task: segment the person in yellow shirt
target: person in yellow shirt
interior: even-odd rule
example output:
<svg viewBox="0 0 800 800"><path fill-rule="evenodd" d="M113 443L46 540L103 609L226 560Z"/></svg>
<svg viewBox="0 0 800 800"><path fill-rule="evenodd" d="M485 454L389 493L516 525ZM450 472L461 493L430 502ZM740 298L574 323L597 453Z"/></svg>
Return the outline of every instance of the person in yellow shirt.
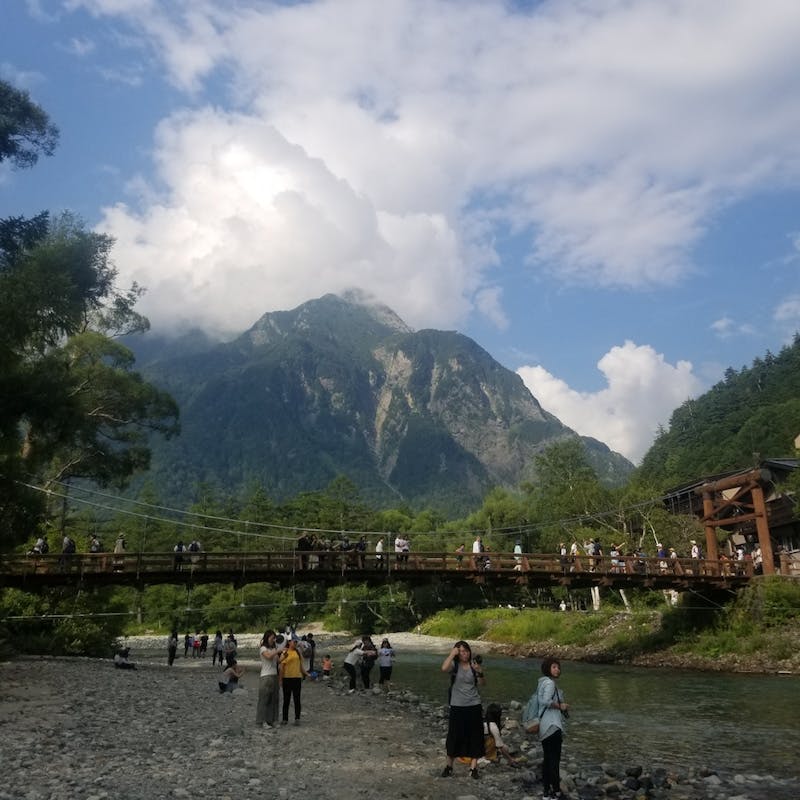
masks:
<svg viewBox="0 0 800 800"><path fill-rule="evenodd" d="M297 647L296 640L289 640L286 648L281 654L279 667L280 671L280 680L283 692L282 725L288 724L289 707L292 700L294 707L294 724L299 725L301 713L301 692L302 682L308 675L304 668Z"/></svg>

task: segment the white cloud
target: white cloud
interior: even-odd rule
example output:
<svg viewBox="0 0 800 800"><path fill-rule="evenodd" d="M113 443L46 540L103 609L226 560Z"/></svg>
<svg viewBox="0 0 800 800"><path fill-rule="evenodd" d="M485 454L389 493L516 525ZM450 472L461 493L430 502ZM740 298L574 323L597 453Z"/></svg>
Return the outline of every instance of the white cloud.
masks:
<svg viewBox="0 0 800 800"><path fill-rule="evenodd" d="M493 239L499 225L527 234L531 267L570 283L631 288L676 284L692 272L692 249L720 209L773 181L800 186L800 104L792 102L800 87L800 5L792 0L765 0L754 15L751 0L730 0L724 6L703 0L543 3L528 13L515 13L506 2L403 0L324 0L299 4L237 3L224 11L208 0L181 3L125 0L71 0L71 6L123 17L151 46L173 84L197 103L205 86L229 78L230 106L172 116L164 122L154 145L162 189L157 200L109 209L103 226L121 240L116 256L122 279L139 274L151 290L141 309L154 318L172 308L214 316L214 298L229 302L229 324L344 286L359 285L394 307L413 325L457 326L473 308L502 326L501 271ZM483 226L474 230L475 206L481 206Z"/></svg>
<svg viewBox="0 0 800 800"><path fill-rule="evenodd" d="M773 314L773 319L778 325L782 332L784 341L788 343L792 341L795 335L800 334L800 294L796 294L786 298L778 305Z"/></svg>
<svg viewBox="0 0 800 800"><path fill-rule="evenodd" d="M614 347L599 360L597 367L606 379L607 387L596 392L578 392L540 366L526 366L516 370L540 404L579 434L594 437L636 463L640 460L654 440L659 424L666 425L673 410L702 388L690 362L681 360L672 366L651 347L626 341L624 345Z"/></svg>
<svg viewBox="0 0 800 800"><path fill-rule="evenodd" d="M709 327L719 339L729 339L735 336L754 336L757 332L756 328L751 323L743 322L738 322L726 315L712 322Z"/></svg>
<svg viewBox="0 0 800 800"><path fill-rule="evenodd" d="M86 37L72 37L66 45L64 45L64 50L78 57L84 57L90 54L95 50L96 46L93 40Z"/></svg>
<svg viewBox="0 0 800 800"><path fill-rule="evenodd" d="M275 128L250 118L221 115L210 109L176 116L162 123L157 136L159 175L168 189L163 200L147 197L148 212L137 216L122 204L107 210L103 226L116 237L115 262L126 265L126 276L149 288L142 304L153 318L181 324L203 320L220 332L239 331L256 320L267 308L286 308L326 292L341 292L354 285L370 291L378 298L391 298L390 304L409 324L441 316L453 318L462 315L465 274L458 259L458 238L443 216L435 213L387 213L299 147L287 141Z"/></svg>
<svg viewBox="0 0 800 800"><path fill-rule="evenodd" d="M735 324L733 319L727 316L724 316L714 321L709 327L721 338L726 338L731 335Z"/></svg>

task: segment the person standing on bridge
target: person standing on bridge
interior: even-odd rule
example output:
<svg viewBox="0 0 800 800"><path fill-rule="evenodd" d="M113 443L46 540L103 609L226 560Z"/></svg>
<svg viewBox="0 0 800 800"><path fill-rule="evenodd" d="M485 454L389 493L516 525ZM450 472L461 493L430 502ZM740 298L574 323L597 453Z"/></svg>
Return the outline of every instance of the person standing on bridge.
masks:
<svg viewBox="0 0 800 800"><path fill-rule="evenodd" d="M408 561L410 549L410 542L405 534L398 533L396 537L395 542L395 547L396 561L398 565L407 563Z"/></svg>
<svg viewBox="0 0 800 800"><path fill-rule="evenodd" d="M113 571L116 572L120 572L124 570L124 556L126 549L126 544L124 536L121 532L116 539L114 548Z"/></svg>
<svg viewBox="0 0 800 800"><path fill-rule="evenodd" d="M180 539L174 547L174 560L173 567L175 572L182 571L183 555L185 548L184 543Z"/></svg>
<svg viewBox="0 0 800 800"><path fill-rule="evenodd" d="M486 569L487 565L488 557L484 555L486 550L482 540L482 537L478 535L472 544L473 564L473 568L479 570Z"/></svg>
<svg viewBox="0 0 800 800"><path fill-rule="evenodd" d="M380 536L377 540L375 546L375 565L376 569L381 569L383 565L384 541L384 537Z"/></svg>

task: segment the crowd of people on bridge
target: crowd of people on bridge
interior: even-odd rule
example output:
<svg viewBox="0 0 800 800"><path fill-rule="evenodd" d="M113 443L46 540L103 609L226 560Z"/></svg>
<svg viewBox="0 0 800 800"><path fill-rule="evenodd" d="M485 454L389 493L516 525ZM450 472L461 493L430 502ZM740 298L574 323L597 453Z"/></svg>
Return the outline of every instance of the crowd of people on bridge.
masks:
<svg viewBox="0 0 800 800"><path fill-rule="evenodd" d="M741 575L760 574L763 570L763 559L759 543L730 543L718 553L719 568L710 568L698 540L690 539L682 556L677 548L656 541L654 553L648 553L644 546L614 541L604 544L598 536L579 543L575 538L569 545L563 540L555 549L561 573L590 572L641 574L697 575L704 574ZM407 534L377 535L371 547L365 534L351 540L346 534L328 538L313 532L302 532L294 543L294 567L305 570L326 569L404 569L410 566L411 541ZM520 538L515 541L510 559L507 552L491 554L479 533L472 542L470 554L462 542L453 551L449 567L485 572L497 568L526 572L531 569L532 558L540 559L546 554L525 552ZM205 566L207 555L198 539L194 538L187 544L181 539L173 546L172 565L176 573ZM78 544L68 535L64 535L57 564L62 571L70 571ZM113 549L114 559L101 558L98 563L103 569L112 564L115 571L124 570L125 536L120 532ZM27 556L44 556L50 552L47 537L39 536L27 552ZM97 534L91 534L88 543L88 553L102 556L106 550Z"/></svg>

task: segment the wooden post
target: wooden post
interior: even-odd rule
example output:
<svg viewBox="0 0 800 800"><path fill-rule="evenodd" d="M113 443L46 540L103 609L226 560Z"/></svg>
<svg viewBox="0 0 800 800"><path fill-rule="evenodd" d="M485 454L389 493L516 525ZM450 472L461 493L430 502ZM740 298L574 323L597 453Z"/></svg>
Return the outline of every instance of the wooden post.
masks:
<svg viewBox="0 0 800 800"><path fill-rule="evenodd" d="M760 484L753 487L752 494L755 515L756 529L757 529L762 558L762 569L764 575L770 575L775 574L774 557L771 542L766 507L763 490Z"/></svg>
<svg viewBox="0 0 800 800"><path fill-rule="evenodd" d="M703 492L703 508L705 521L704 525L706 544L706 566L714 569L715 574L719 574L720 570L716 530L716 526L713 522L713 516L715 512L715 507L712 493L707 490ZM714 561L713 565L709 564L708 561Z"/></svg>

